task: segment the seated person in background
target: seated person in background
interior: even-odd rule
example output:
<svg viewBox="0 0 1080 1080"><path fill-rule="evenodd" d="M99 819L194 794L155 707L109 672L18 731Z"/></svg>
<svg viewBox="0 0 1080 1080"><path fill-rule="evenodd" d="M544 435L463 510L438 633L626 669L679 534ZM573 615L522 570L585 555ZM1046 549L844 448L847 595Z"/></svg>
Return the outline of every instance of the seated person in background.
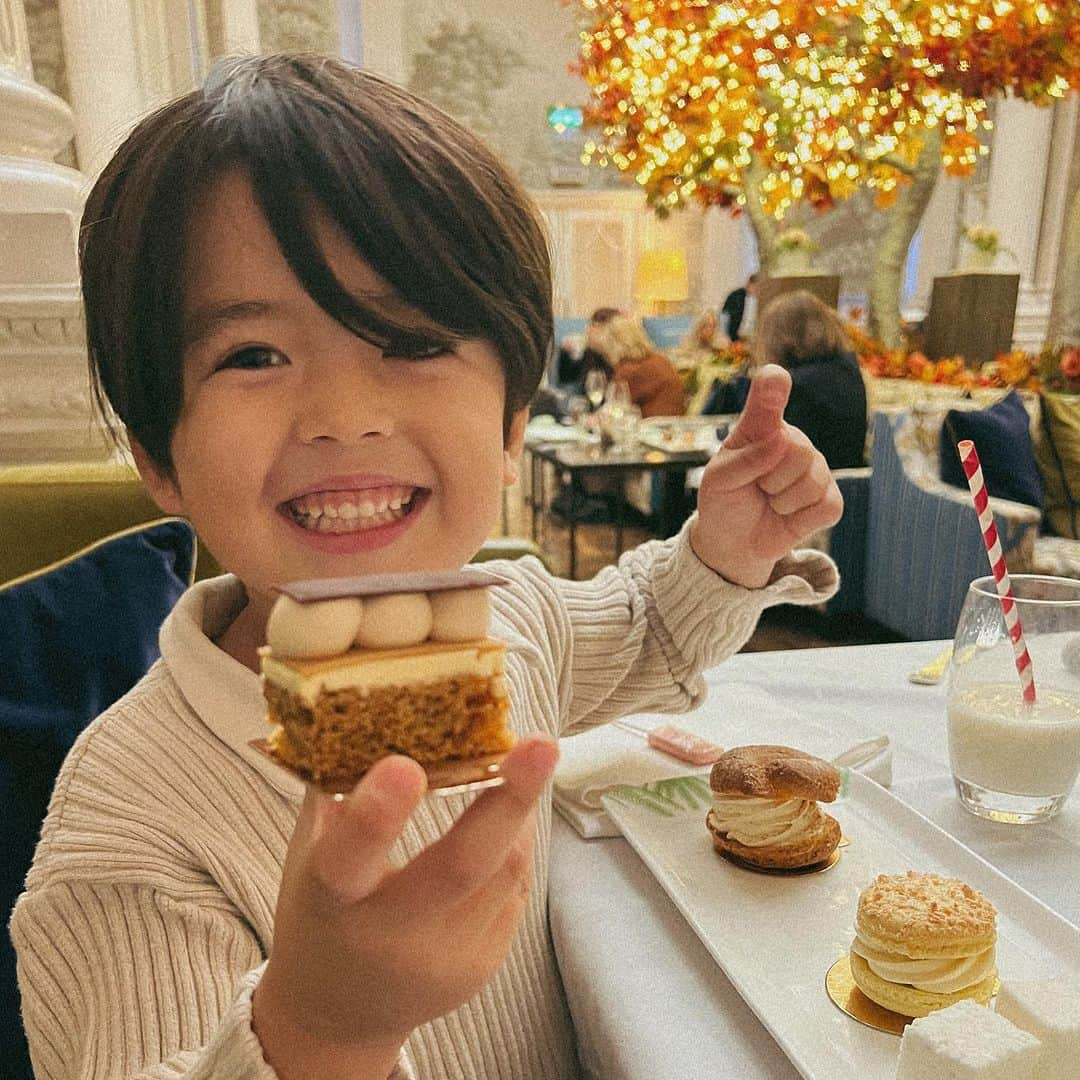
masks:
<svg viewBox="0 0 1080 1080"><path fill-rule="evenodd" d="M669 349L667 354L673 365L686 378L686 373L695 371L698 367L712 363L726 342L719 328L719 323L715 310L705 309L694 321L685 337L673 348Z"/></svg>
<svg viewBox="0 0 1080 1080"><path fill-rule="evenodd" d="M627 384L632 403L640 408L642 417L683 415L684 411L684 392L681 378L668 358L652 344L639 321L620 314L599 327L593 336L593 344L614 370L614 381Z"/></svg>
<svg viewBox="0 0 1080 1080"><path fill-rule="evenodd" d="M725 299L721 308L721 316L724 322L724 329L730 341L747 340L752 336L756 319L757 285L760 275L755 272L748 279L745 285L732 291Z"/></svg>
<svg viewBox="0 0 1080 1080"><path fill-rule="evenodd" d="M788 370L792 379L792 389L783 419L801 430L824 456L830 469L862 467L867 428L867 404L865 386L855 355L850 349L839 315L808 292L801 290L780 296L770 304L760 320L751 353L750 372L718 386L704 413L740 412L745 403L753 371L765 364L776 363Z"/></svg>
<svg viewBox="0 0 1080 1080"><path fill-rule="evenodd" d="M619 309L612 307L600 307L593 312L583 334L566 336L559 344L555 371L557 384L562 389L574 394L583 393L585 375L588 370L599 366L610 379L612 369L602 354L595 348L594 337L598 329L612 319L622 314Z"/></svg>

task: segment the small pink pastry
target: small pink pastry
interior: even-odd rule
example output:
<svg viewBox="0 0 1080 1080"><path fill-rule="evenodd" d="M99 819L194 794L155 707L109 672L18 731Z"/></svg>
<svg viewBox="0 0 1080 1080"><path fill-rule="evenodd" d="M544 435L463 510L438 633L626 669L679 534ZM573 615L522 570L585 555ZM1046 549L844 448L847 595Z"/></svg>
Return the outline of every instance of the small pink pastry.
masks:
<svg viewBox="0 0 1080 1080"><path fill-rule="evenodd" d="M702 765L714 763L724 753L722 748L685 730L672 725L663 725L651 729L646 736L648 745L670 756L693 765Z"/></svg>

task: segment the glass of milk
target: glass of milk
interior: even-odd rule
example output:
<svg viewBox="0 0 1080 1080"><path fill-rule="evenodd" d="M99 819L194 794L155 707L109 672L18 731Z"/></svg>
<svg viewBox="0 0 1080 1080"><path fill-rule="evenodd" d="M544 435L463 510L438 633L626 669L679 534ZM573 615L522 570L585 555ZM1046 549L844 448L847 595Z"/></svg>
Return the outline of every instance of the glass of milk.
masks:
<svg viewBox="0 0 1080 1080"><path fill-rule="evenodd" d="M1035 704L1025 704L998 594L992 576L972 581L958 623L949 678L947 704L950 765L960 800L973 813L999 822L1032 823L1047 819L1060 811L1080 771L1080 581L1036 575L1017 575L1011 578L1019 617L1032 662L1036 692Z"/></svg>

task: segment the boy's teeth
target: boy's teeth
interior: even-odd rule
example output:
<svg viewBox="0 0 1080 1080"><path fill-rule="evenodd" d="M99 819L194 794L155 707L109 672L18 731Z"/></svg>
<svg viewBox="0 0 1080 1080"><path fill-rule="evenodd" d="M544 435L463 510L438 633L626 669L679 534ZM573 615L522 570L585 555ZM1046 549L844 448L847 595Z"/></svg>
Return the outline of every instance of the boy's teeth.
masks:
<svg viewBox="0 0 1080 1080"><path fill-rule="evenodd" d="M302 497L288 504L291 515L296 522L306 528L324 533L337 533L377 527L400 519L407 513L416 488L396 487L362 498L340 495L314 495Z"/></svg>

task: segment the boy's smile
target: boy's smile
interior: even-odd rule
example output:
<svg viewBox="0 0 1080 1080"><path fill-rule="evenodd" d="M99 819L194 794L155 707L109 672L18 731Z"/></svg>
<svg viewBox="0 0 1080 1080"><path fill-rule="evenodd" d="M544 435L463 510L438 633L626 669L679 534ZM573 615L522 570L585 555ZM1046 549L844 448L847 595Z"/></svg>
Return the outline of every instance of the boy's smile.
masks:
<svg viewBox="0 0 1080 1080"><path fill-rule="evenodd" d="M341 553L373 549L393 542L407 526L406 518L419 511L431 493L428 489L397 481L392 477L360 475L329 477L281 504L282 511L300 528L309 534L308 540L323 550Z"/></svg>
<svg viewBox="0 0 1080 1080"><path fill-rule="evenodd" d="M274 585L290 580L350 574L461 567L476 552L497 516L502 485L515 479L527 410L515 415L508 440L503 439L505 379L502 363L492 347L474 339L433 355L393 356L354 335L317 305L290 270L241 173L231 173L205 196L188 236L183 305L185 332L183 405L171 441L172 475L134 448L143 477L162 509L187 516L220 563L243 580L251 601L232 632L246 633L245 656L261 639ZM325 259L352 296L409 319L409 313L328 219L319 219L316 231Z"/></svg>

